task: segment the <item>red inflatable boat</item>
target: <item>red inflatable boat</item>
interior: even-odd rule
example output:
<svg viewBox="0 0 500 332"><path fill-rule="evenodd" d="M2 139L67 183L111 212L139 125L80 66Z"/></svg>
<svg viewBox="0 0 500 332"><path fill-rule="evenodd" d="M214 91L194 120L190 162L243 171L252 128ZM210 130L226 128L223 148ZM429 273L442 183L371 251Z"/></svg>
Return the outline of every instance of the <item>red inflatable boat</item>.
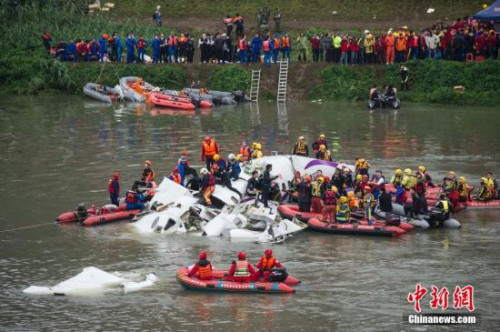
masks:
<svg viewBox="0 0 500 332"><path fill-rule="evenodd" d="M156 93L152 93L149 97L149 101L155 105L158 106L173 108L187 110L194 110L195 106L189 98L178 97Z"/></svg>
<svg viewBox="0 0 500 332"><path fill-rule="evenodd" d="M193 290L209 292L239 292L262 293L291 293L295 292L295 289L283 282L259 282L261 281L244 283L225 280L223 275L214 276L214 279L210 280L201 280L195 277L188 276L188 268L182 267L177 270L177 280L183 287L189 290Z"/></svg>
<svg viewBox="0 0 500 332"><path fill-rule="evenodd" d="M60 223L76 222L78 221L84 226L92 226L114 222L115 221L131 219L141 211L139 210L126 210L126 205L124 204L117 207L119 208L114 209L110 206L96 207L94 206L86 210L86 213L82 213L83 217L80 217L78 211L66 212L58 216L57 221Z"/></svg>
<svg viewBox="0 0 500 332"><path fill-rule="evenodd" d="M226 281L231 281L230 277L229 276L229 272L226 270L215 270L215 269L211 271L214 278L215 279L220 279ZM282 282L289 286L296 286L302 282L298 280L298 279L290 275L286 276L288 277ZM266 271L265 271L263 277L258 280L260 282L270 282L267 278L270 272Z"/></svg>
<svg viewBox="0 0 500 332"><path fill-rule="evenodd" d="M462 203L466 208L471 210L478 209L500 209L500 200L480 201L474 200L474 195L472 198L473 200Z"/></svg>
<svg viewBox="0 0 500 332"><path fill-rule="evenodd" d="M393 237L399 236L405 233L404 229L394 226L381 226L371 225L371 226L366 223L360 223L359 225L351 224L336 224L324 222L319 220L315 218L311 218L308 222L310 229L315 231L334 234L368 235L372 236Z"/></svg>
<svg viewBox="0 0 500 332"><path fill-rule="evenodd" d="M294 205L280 205L278 209L281 216L288 219L292 219L295 217L301 221L306 223L312 218L319 220L321 220L323 215L320 213L308 212L300 212L298 206ZM414 226L408 223L404 222L399 222L397 226L392 226L400 229L404 231L409 231L414 229ZM374 222L373 226L380 227L388 227L385 221L380 220L374 216L373 217ZM356 219L363 219L364 217L363 213L358 211L353 211L351 214L353 220ZM360 221L356 220L360 225L368 225L368 222L365 220Z"/></svg>

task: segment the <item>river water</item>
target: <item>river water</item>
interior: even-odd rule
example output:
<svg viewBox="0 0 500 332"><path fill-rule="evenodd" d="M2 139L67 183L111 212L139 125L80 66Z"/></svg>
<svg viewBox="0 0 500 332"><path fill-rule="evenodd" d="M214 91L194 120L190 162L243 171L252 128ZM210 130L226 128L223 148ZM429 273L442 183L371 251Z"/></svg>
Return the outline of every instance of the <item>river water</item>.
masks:
<svg viewBox="0 0 500 332"><path fill-rule="evenodd" d="M328 104L294 103L280 109L273 103L216 108L210 112L181 113L147 109L139 105L106 107L75 96L20 97L0 96L0 282L0 330L82 330L133 330L192 331L196 330L359 331L399 331L413 329L402 317L415 311L406 298L418 282L429 289L433 285L450 288L450 308L453 304L452 292L456 286L475 286L475 306L480 322L472 327L461 326L457 329L483 331L499 329L498 305L500 278L499 255L500 217L497 211L465 211L456 216L463 224L462 230L415 231L395 239L334 236L305 232L283 244L271 246L279 260L303 282L294 295L207 294L186 291L177 284L175 274L177 267L195 262L199 250L207 250L214 266L225 267L241 249L253 260L257 260L267 245L232 243L224 238L198 238L186 236L144 236L134 233L126 223L90 228L49 223L61 212L74 209L78 203L103 203L107 201L107 181L114 170L121 171L123 188L141 174L143 160L150 159L158 175L167 175L183 149L188 151L192 164L199 165L199 141L207 134L214 135L225 154L236 151L239 141L261 141L266 151L289 152L297 136L304 135L310 142L321 132L326 134L335 159L351 161L362 155L376 167L390 173L397 167L416 167L423 163L437 179L452 169L476 185L480 175L489 170L500 172L500 114L497 109L461 108L454 106L405 105L398 111L369 112L364 104ZM75 275L89 265L111 272L157 273L162 280L150 290L124 295L119 292L87 297L26 296L21 290L31 285L51 285ZM420 325L418 331L435 330L436 326ZM429 312L429 293L421 304ZM10 231L6 230L33 225L44 226ZM441 329L455 331L457 326L448 326Z"/></svg>

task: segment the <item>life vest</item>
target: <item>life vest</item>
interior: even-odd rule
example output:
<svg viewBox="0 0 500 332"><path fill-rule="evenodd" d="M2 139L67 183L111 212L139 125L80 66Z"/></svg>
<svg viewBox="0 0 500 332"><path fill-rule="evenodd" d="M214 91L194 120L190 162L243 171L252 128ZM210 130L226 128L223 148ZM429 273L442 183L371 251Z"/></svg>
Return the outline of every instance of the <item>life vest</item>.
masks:
<svg viewBox="0 0 500 332"><path fill-rule="evenodd" d="M143 172L143 181L148 182L149 182L153 181L155 177L155 173L154 170L150 168L145 168Z"/></svg>
<svg viewBox="0 0 500 332"><path fill-rule="evenodd" d="M241 277L248 277L250 276L250 272L248 266L249 263L246 261L237 261L236 264L236 268L234 274L234 276Z"/></svg>
<svg viewBox="0 0 500 332"><path fill-rule="evenodd" d="M212 267L210 263L209 263L205 266L198 265L198 271L200 279L210 279L212 276Z"/></svg>
<svg viewBox="0 0 500 332"><path fill-rule="evenodd" d="M349 217L349 211L350 213L349 205L346 203L341 203L343 204L339 204L337 208L336 219L337 222L347 222Z"/></svg>
<svg viewBox="0 0 500 332"><path fill-rule="evenodd" d="M275 50L280 49L280 43L281 43L279 38L274 38L274 48Z"/></svg>
<svg viewBox="0 0 500 332"><path fill-rule="evenodd" d="M238 16L233 18L233 22L238 23L240 22L238 21L243 21L243 17L242 16Z"/></svg>
<svg viewBox="0 0 500 332"><path fill-rule="evenodd" d="M325 194L324 201L325 205L335 205L336 203L336 193L332 190L327 190Z"/></svg>
<svg viewBox="0 0 500 332"><path fill-rule="evenodd" d="M138 45L137 43L137 48L140 49L141 49L145 48L145 42L143 41L139 41Z"/></svg>
<svg viewBox="0 0 500 332"><path fill-rule="evenodd" d="M398 37L396 43L396 50L399 51L405 51L406 49L406 45L407 43L405 38L403 37Z"/></svg>
<svg viewBox="0 0 500 332"><path fill-rule="evenodd" d="M492 195L492 193L488 185L484 184L480 186L479 191L478 197L482 199L490 199Z"/></svg>
<svg viewBox="0 0 500 332"><path fill-rule="evenodd" d="M290 48L290 41L289 37L283 37L283 48Z"/></svg>
<svg viewBox="0 0 500 332"><path fill-rule="evenodd" d="M440 201L442 205L442 209L444 213L448 213L449 211L449 204L448 200L442 200Z"/></svg>
<svg viewBox="0 0 500 332"><path fill-rule="evenodd" d="M242 50L247 50L248 46L247 42L245 41L247 40L241 39L239 43L239 49Z"/></svg>
<svg viewBox="0 0 500 332"><path fill-rule="evenodd" d="M402 183L406 190L409 190L413 188L416 184L417 180L415 176L411 175L405 175L405 177L403 179Z"/></svg>
<svg viewBox="0 0 500 332"><path fill-rule="evenodd" d="M321 196L321 187L318 182L313 182L312 187L312 196L319 197Z"/></svg>
<svg viewBox="0 0 500 332"><path fill-rule="evenodd" d="M330 151L328 150L324 151L321 151L320 154L319 159L322 160L329 161L331 157Z"/></svg>
<svg viewBox="0 0 500 332"><path fill-rule="evenodd" d="M359 206L358 200L354 197L349 200L348 204L350 208L358 208Z"/></svg>
<svg viewBox="0 0 500 332"><path fill-rule="evenodd" d="M263 51L265 52L269 52L270 50L270 42L269 40L265 40L263 43Z"/></svg>
<svg viewBox="0 0 500 332"><path fill-rule="evenodd" d="M126 196L125 201L128 204L137 203L137 200L134 192L132 191L128 191Z"/></svg>
<svg viewBox="0 0 500 332"><path fill-rule="evenodd" d="M467 198L468 194L467 184L465 183L460 183L458 186L459 196L462 198Z"/></svg>
<svg viewBox="0 0 500 332"><path fill-rule="evenodd" d="M118 192L116 192L115 193L114 184L114 180L112 179L111 178L108 182L108 192L111 194L118 194ZM118 186L118 191L119 191L119 184Z"/></svg>
<svg viewBox="0 0 500 332"><path fill-rule="evenodd" d="M178 41L181 45L181 43L186 43L188 39L185 37L180 37L178 40Z"/></svg>
<svg viewBox="0 0 500 332"><path fill-rule="evenodd" d="M274 265L276 260L275 260L274 256L272 256L268 259L265 255L263 258L262 256L261 263L262 263L260 268L264 270L270 270Z"/></svg>
<svg viewBox="0 0 500 332"><path fill-rule="evenodd" d="M356 169L362 170L361 169L365 170L369 169L369 165L367 161L365 160L358 160L356 163Z"/></svg>
<svg viewBox="0 0 500 332"><path fill-rule="evenodd" d="M391 181L391 183L399 185L402 183L403 176L401 175L394 175Z"/></svg>
<svg viewBox="0 0 500 332"><path fill-rule="evenodd" d="M487 184L490 189L491 190L495 190L495 180L494 178L490 178L489 180L488 178L488 182Z"/></svg>
<svg viewBox="0 0 500 332"><path fill-rule="evenodd" d="M253 151L251 157L253 158L251 159L256 159L261 158L263 154L262 153L260 150L257 150Z"/></svg>
<svg viewBox="0 0 500 332"><path fill-rule="evenodd" d="M172 173L171 173L169 177L169 179L173 181L178 184L182 183L181 182L181 177L179 173L176 174Z"/></svg>
<svg viewBox="0 0 500 332"><path fill-rule="evenodd" d="M203 143L203 149L205 157L213 157L216 153L217 155L217 148L216 144L214 140L210 140L212 141L208 144L207 143Z"/></svg>
<svg viewBox="0 0 500 332"><path fill-rule="evenodd" d="M373 208L375 207L377 202L376 201L373 195L374 194L369 193L367 194L365 194L363 198L363 205L366 209L368 207L368 203L370 204L369 208Z"/></svg>
<svg viewBox="0 0 500 332"><path fill-rule="evenodd" d="M240 155L241 153L242 159L243 161L247 161L250 156L250 151L249 147L241 147L239 151Z"/></svg>
<svg viewBox="0 0 500 332"><path fill-rule="evenodd" d="M442 187L444 191L452 191L456 190L457 186L457 183L455 179L449 179L445 180L442 186Z"/></svg>
<svg viewBox="0 0 500 332"><path fill-rule="evenodd" d="M307 153L306 149L306 145L305 143L297 142L295 146L295 153L299 155L306 155Z"/></svg>
<svg viewBox="0 0 500 332"><path fill-rule="evenodd" d="M178 38L174 36L169 36L168 39L167 44L170 46L177 46L178 42Z"/></svg>

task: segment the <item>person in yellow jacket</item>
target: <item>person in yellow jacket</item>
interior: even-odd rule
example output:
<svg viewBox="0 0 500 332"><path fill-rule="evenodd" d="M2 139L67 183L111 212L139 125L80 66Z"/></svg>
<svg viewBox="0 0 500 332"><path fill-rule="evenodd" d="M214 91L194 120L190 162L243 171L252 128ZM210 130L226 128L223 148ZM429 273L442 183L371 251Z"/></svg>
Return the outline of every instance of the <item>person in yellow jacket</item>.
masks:
<svg viewBox="0 0 500 332"><path fill-rule="evenodd" d="M486 178L488 181L487 183L492 193L492 199L497 199L498 197L498 185L496 180L493 176L493 173L491 172L487 172L486 177Z"/></svg>
<svg viewBox="0 0 500 332"><path fill-rule="evenodd" d="M355 161L355 170L356 174L367 175L369 176L369 169L371 165L364 159L366 158L357 158Z"/></svg>
<svg viewBox="0 0 500 332"><path fill-rule="evenodd" d="M335 223L348 223L350 218L350 209L348 201L348 197L342 196L337 204L335 220Z"/></svg>
<svg viewBox="0 0 500 332"><path fill-rule="evenodd" d="M375 39L373 35L370 31L366 30L365 32L365 36L363 44L364 48L364 55L366 63L374 63L375 58L374 57L374 51Z"/></svg>
<svg viewBox="0 0 500 332"><path fill-rule="evenodd" d="M394 175L391 177L390 182L392 185L393 183L395 187L399 187L401 185L403 178L403 171L400 169L396 169Z"/></svg>
<svg viewBox="0 0 500 332"><path fill-rule="evenodd" d="M490 188L488 184L489 182L488 178L484 177L482 178L481 178L479 190L476 200L483 201L487 201L492 199L492 196Z"/></svg>
<svg viewBox="0 0 500 332"><path fill-rule="evenodd" d="M253 149L251 157L251 159L257 159L263 157L262 149L262 145L259 143L255 143L255 145L253 145Z"/></svg>
<svg viewBox="0 0 500 332"><path fill-rule="evenodd" d="M406 190L410 190L411 189L416 185L417 181L417 180L416 176L413 175L411 169L407 168L408 169L405 169L403 178L401 184Z"/></svg>
<svg viewBox="0 0 500 332"><path fill-rule="evenodd" d="M459 183L457 189L459 193L459 199L461 202L465 202L469 200L470 200L470 192L468 188L468 186L466 182L466 178L462 176L460 177L459 178Z"/></svg>
<svg viewBox="0 0 500 332"><path fill-rule="evenodd" d="M295 144L293 149L292 154L302 156L307 156L309 155L309 151L307 143L306 144L304 136L300 136Z"/></svg>

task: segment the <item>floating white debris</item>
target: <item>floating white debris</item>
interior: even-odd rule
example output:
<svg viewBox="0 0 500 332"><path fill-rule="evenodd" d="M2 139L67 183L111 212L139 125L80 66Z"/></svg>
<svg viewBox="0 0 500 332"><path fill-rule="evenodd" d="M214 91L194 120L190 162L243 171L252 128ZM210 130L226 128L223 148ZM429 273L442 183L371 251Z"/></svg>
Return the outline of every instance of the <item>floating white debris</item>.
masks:
<svg viewBox="0 0 500 332"><path fill-rule="evenodd" d="M427 11L428 14L434 13L435 11L435 9L433 8L429 8Z"/></svg>

